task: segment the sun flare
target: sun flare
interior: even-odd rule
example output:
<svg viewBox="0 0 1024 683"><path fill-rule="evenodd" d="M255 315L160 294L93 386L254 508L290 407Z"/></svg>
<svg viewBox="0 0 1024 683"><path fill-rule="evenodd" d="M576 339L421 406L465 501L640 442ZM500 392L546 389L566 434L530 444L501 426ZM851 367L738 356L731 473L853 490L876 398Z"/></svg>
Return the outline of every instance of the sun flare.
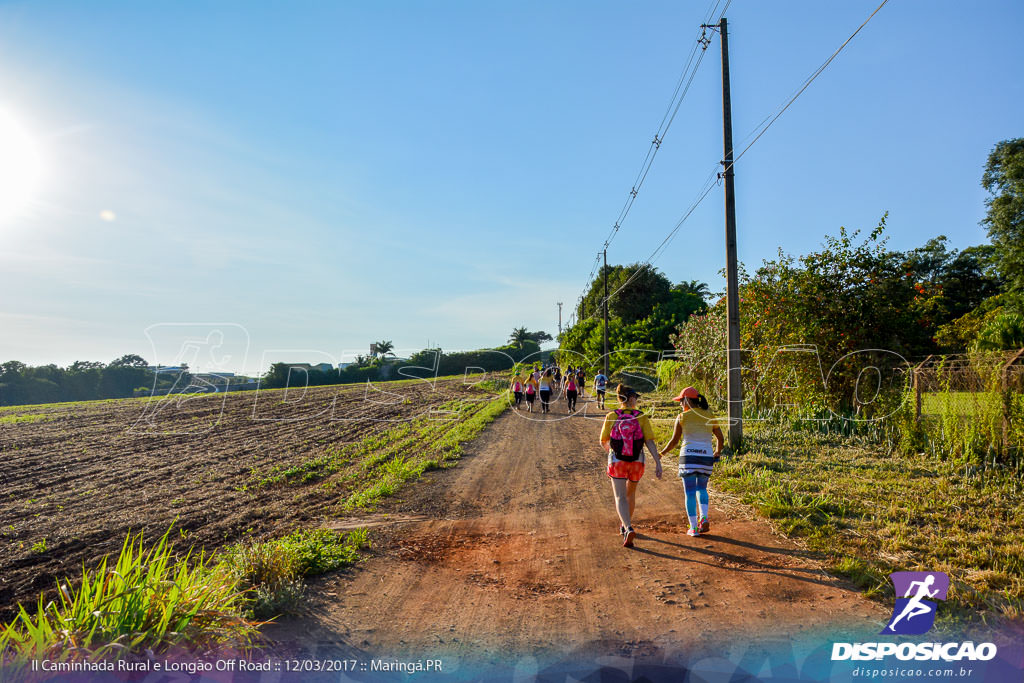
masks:
<svg viewBox="0 0 1024 683"><path fill-rule="evenodd" d="M36 144L28 132L7 112L0 110L0 221L4 221L21 213L31 202L38 188L42 167Z"/></svg>

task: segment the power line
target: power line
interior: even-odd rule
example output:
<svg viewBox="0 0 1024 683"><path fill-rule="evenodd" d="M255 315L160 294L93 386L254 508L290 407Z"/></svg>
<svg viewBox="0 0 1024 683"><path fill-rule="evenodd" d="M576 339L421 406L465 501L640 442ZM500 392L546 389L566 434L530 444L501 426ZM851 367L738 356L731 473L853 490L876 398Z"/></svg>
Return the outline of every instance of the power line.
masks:
<svg viewBox="0 0 1024 683"><path fill-rule="evenodd" d="M720 172L712 171L695 200L654 251L626 281L607 297L609 301L633 281L645 268L650 266L665 251L685 222L709 193L716 183L716 178L720 179L724 172L732 168L735 164L760 138L771 126L796 100L809 86L831 63L889 0L882 0L881 4L868 17L834 52L831 56L808 77L788 100L771 116L765 118L754 131L758 131L755 137L738 155L734 156L733 161ZM581 321L594 317L592 313ZM728 2L722 13L728 9ZM604 305L603 298L598 305Z"/></svg>
<svg viewBox="0 0 1024 683"><path fill-rule="evenodd" d="M889 0L882 0L882 2L856 30L837 48L833 54L806 79L795 93L785 103L752 140L739 154L734 157L733 165L750 149L771 126L795 101L809 86L829 65L882 8Z"/></svg>
<svg viewBox="0 0 1024 683"><path fill-rule="evenodd" d="M690 88L705 54L709 43L706 39L706 31L702 25L701 34L694 43L662 120L648 148L647 154L628 194L622 209L604 243L604 249L608 248L616 236L633 205L666 136ZM719 16L719 20L730 5L732 0L727 0ZM709 16L713 16L722 0L717 0Z"/></svg>
<svg viewBox="0 0 1024 683"><path fill-rule="evenodd" d="M691 49L684 67L681 72L663 117L648 148L647 152L623 206L603 244L603 249L606 250L618 233L630 211L648 175L667 133L671 127L691 86L710 42L706 38L706 30L702 28L701 33ZM599 253L588 277L581 299L585 299L587 292L597 270L600 259ZM722 0L715 0L705 15L704 25L714 16ZM718 16L719 20L730 5L732 0L726 0L725 4Z"/></svg>

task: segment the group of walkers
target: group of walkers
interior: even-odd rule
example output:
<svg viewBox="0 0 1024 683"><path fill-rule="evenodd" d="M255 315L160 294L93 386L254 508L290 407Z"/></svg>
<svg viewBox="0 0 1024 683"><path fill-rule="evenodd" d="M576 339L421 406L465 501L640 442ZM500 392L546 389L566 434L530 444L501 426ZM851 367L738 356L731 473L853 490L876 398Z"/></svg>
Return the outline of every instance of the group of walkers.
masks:
<svg viewBox="0 0 1024 683"><path fill-rule="evenodd" d="M583 368L570 366L563 372L557 364L544 367L537 365L525 374L517 370L511 380L510 389L513 395L513 407L520 411L525 400L527 412L534 412L534 403L539 397L541 413L550 413L552 399L561 391L567 405L567 414L576 413L579 398L585 395L586 372ZM604 374L598 373L594 380L594 389L599 408L604 408L604 398L608 380Z"/></svg>
<svg viewBox="0 0 1024 683"><path fill-rule="evenodd" d="M682 482L689 529L686 534L695 537L710 532L708 483L715 464L720 458L724 443L723 433L715 423L707 399L694 386L686 387L672 400L680 404L680 411L674 421L672 434L668 442L659 451L650 418L638 408L639 391L620 383L614 391L619 405L605 416L599 438L601 446L607 453L607 475L611 480L623 547L633 547L636 534L632 522L635 510L637 486L645 471L645 449L655 461L655 477L661 479L663 472L661 455L679 447L678 474ZM583 395L586 377L583 368L568 367L564 373L558 366L538 367L524 375L517 370L510 385L516 409L521 409L524 398L529 412L533 412L534 401L539 395L542 413L550 412L551 397L562 388L569 415L575 412L578 398ZM598 408L604 409L608 378L600 371L594 378L594 393Z"/></svg>

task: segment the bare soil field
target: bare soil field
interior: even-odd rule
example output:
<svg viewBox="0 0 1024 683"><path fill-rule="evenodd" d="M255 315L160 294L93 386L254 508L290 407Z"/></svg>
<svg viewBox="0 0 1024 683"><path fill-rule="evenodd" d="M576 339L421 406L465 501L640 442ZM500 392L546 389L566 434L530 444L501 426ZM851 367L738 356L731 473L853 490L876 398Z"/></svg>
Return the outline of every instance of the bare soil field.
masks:
<svg viewBox="0 0 1024 683"><path fill-rule="evenodd" d="M53 590L56 578L79 576L83 562L91 566L104 555L119 550L127 534L141 532L154 541L173 525L175 547L212 549L251 534L259 537L338 517L337 503L356 482L343 471L324 477L322 472L290 480L283 473L329 455L344 459L346 444L358 444L416 418L438 420L439 433L446 429L446 410L456 404L486 400L489 396L459 380L397 382L372 388L363 385L318 387L287 393L278 390L178 397L150 401L141 399L11 407L0 410L0 617L11 618L17 602L35 603L41 590Z"/></svg>
<svg viewBox="0 0 1024 683"><path fill-rule="evenodd" d="M583 413L567 418L558 403L549 415L505 412L467 449L456 468L431 473L370 516L338 520L332 528L373 527L373 555L354 570L318 579L309 614L270 626L266 632L279 648L321 657L419 657L434 654L465 661L515 662L525 657L619 656L663 661L686 660L702 649L716 649L766 634L804 634L845 629L877 631L888 613L848 584L826 573L819 562L795 543L780 538L746 506L713 489L710 535L687 537L682 486L675 473L676 459L666 456L664 479L656 480L651 462L638 490L636 548L623 548L598 438L603 413L587 402Z"/></svg>

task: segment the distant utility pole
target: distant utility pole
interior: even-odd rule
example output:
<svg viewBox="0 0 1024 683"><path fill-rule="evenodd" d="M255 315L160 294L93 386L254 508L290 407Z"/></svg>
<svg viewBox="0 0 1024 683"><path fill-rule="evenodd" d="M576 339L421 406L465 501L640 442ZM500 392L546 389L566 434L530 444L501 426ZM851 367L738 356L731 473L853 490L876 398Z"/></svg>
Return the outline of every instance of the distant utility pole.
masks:
<svg viewBox="0 0 1024 683"><path fill-rule="evenodd" d="M724 150L723 171L725 199L726 247L728 355L727 364L727 388L730 423L729 430L729 444L734 453L740 446L743 438L742 419L743 391L741 381L741 368L739 311L734 182L734 154L732 134L730 76L728 51L727 20L723 16L718 26L721 36L723 96L723 132Z"/></svg>
<svg viewBox="0 0 1024 683"><path fill-rule="evenodd" d="M557 304L559 313L558 324L558 334L561 335L562 331L562 309L563 303L559 301Z"/></svg>
<svg viewBox="0 0 1024 683"><path fill-rule="evenodd" d="M608 324L608 278L607 255L607 247L603 249L604 269L604 278L603 318L604 358L603 368L605 377L609 376L609 365Z"/></svg>

